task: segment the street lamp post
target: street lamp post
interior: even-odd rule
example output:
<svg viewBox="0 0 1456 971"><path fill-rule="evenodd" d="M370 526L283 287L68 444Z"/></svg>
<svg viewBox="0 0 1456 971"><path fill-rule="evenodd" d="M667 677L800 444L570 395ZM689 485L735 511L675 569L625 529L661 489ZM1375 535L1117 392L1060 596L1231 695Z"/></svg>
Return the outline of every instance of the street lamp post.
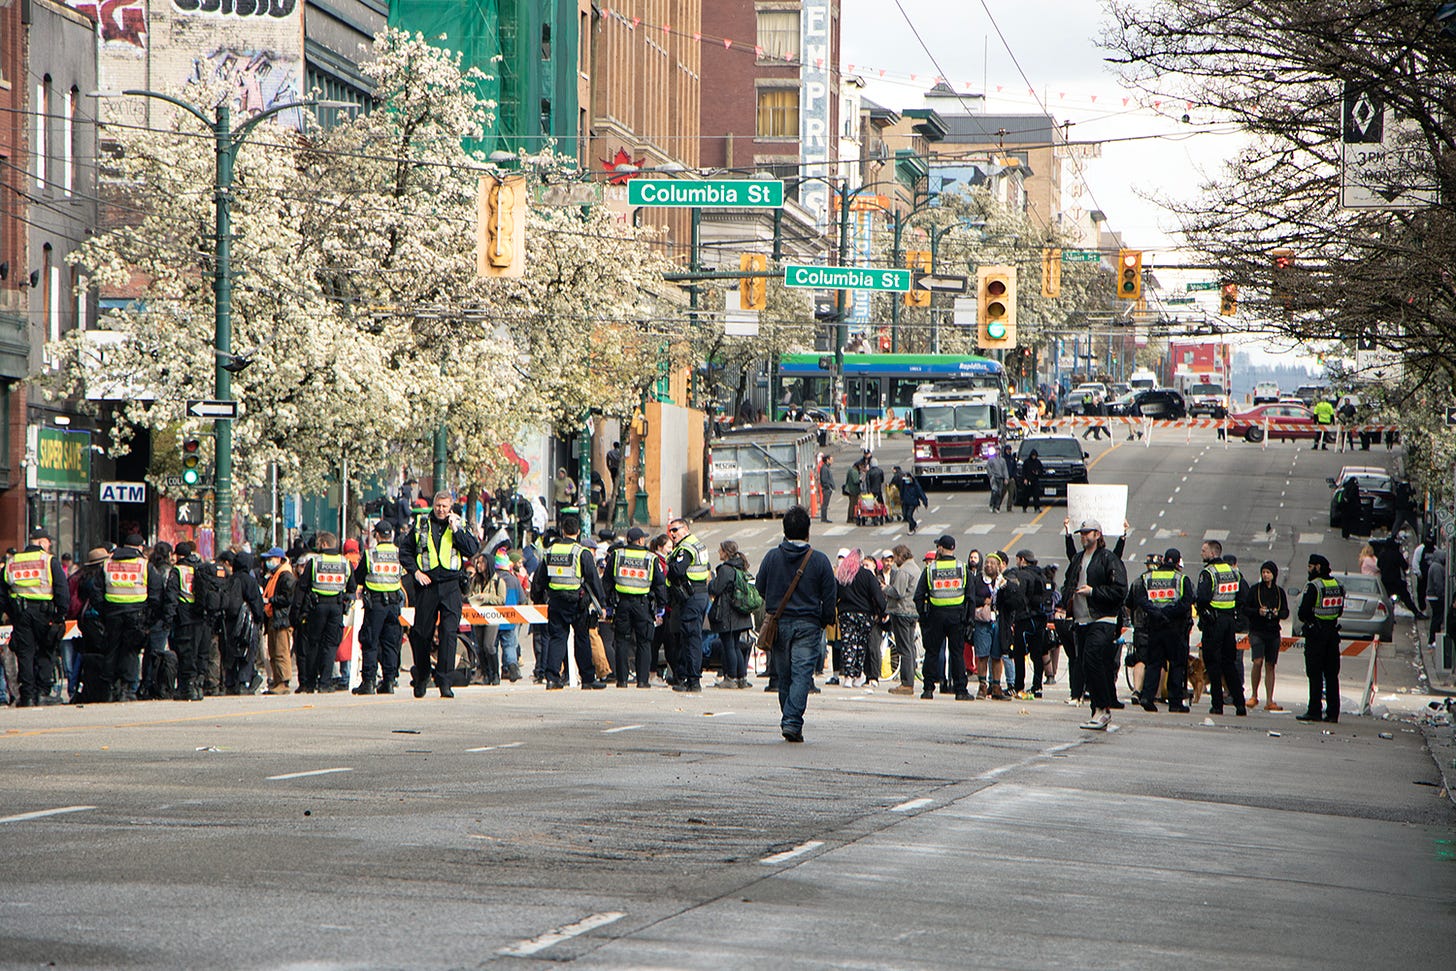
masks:
<svg viewBox="0 0 1456 971"><path fill-rule="evenodd" d="M230 268L231 218L231 193L236 155L247 135L261 122L284 111L319 105L315 100L296 101L275 106L250 118L234 129L231 123L231 108L226 100L216 106L214 119L209 119L201 109L181 99L159 92L142 89L129 89L122 94L159 99L189 112L213 131L215 156L215 260L213 285L215 298L214 367L215 398L220 401L231 401L231 306L232 293ZM215 484L216 505L214 524L219 548L230 542L233 503L232 488L232 423L229 418L215 421Z"/></svg>

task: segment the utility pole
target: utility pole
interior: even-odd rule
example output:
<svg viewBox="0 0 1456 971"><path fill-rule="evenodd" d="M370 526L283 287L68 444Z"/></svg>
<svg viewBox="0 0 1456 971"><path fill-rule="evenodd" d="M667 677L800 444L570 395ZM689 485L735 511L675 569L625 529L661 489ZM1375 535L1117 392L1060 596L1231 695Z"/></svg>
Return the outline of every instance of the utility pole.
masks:
<svg viewBox="0 0 1456 971"><path fill-rule="evenodd" d="M167 102L190 113L213 132L215 156L215 261L213 286L215 298L214 343L214 379L216 400L232 401L231 377L234 360L231 350L231 303L232 295L230 261L231 227L231 194L236 156L247 135L261 122L285 111L318 106L321 102L310 100L291 102L275 106L232 128L230 106L227 100L216 106L214 119L209 119L202 109L170 95L145 89L124 90L124 95L154 98ZM218 548L223 549L230 543L233 505L232 470L232 421L218 418L215 423L215 534Z"/></svg>

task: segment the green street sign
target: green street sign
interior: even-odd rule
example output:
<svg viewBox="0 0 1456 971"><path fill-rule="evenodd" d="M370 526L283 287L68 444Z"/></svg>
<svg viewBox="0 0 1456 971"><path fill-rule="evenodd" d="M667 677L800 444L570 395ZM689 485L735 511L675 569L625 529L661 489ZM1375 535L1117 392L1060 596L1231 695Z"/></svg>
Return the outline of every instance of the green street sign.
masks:
<svg viewBox="0 0 1456 971"><path fill-rule="evenodd" d="M1221 283L1216 282L1196 282L1186 284L1186 292L1201 291L1210 291L1219 289Z"/></svg>
<svg viewBox="0 0 1456 971"><path fill-rule="evenodd" d="M781 208L784 203L784 182L780 180L701 180L639 179L628 181L628 205L636 207L716 208Z"/></svg>
<svg viewBox="0 0 1456 971"><path fill-rule="evenodd" d="M1169 297L1165 299L1164 303L1175 305L1192 304L1196 302L1193 297L1184 296L1180 297Z"/></svg>
<svg viewBox="0 0 1456 971"><path fill-rule="evenodd" d="M1078 250L1064 249L1061 256L1062 262L1096 262L1100 260L1101 256L1100 252L1095 250Z"/></svg>
<svg viewBox="0 0 1456 971"><path fill-rule="evenodd" d="M906 292L912 288L912 271L908 269L885 269L846 267L832 267L786 264L784 272L784 284L789 287L843 290L893 291Z"/></svg>

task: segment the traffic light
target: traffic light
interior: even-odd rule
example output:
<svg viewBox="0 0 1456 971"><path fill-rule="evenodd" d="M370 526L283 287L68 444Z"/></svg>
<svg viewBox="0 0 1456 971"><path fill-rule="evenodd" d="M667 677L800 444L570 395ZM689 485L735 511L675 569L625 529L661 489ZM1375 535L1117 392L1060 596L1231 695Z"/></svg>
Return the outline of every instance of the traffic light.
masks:
<svg viewBox="0 0 1456 971"><path fill-rule="evenodd" d="M906 253L905 268L926 273L931 272L932 267L931 252L914 250ZM915 287L912 281L912 288L904 294L904 302L906 306L915 307L930 307L932 292Z"/></svg>
<svg viewBox="0 0 1456 971"><path fill-rule="evenodd" d="M767 277L744 277L739 280L740 309L760 311L766 309ZM740 270L746 272L763 272L767 270L767 257L762 254L740 254Z"/></svg>
<svg viewBox="0 0 1456 971"><path fill-rule="evenodd" d="M526 185L524 176L513 175L498 179L492 176L481 177L479 185L477 243L477 275L481 277L520 278L524 271L524 233L526 214Z"/></svg>
<svg viewBox="0 0 1456 971"><path fill-rule="evenodd" d="M201 441L194 437L187 437L183 439L181 448L182 458L182 471L181 478L184 485L191 487L199 485L201 481Z"/></svg>
<svg viewBox="0 0 1456 971"><path fill-rule="evenodd" d="M1119 299L1136 301L1141 299L1142 283L1142 251L1120 250L1118 260L1118 274L1117 295Z"/></svg>
<svg viewBox="0 0 1456 971"><path fill-rule="evenodd" d="M1270 256L1273 262L1270 291L1271 301L1278 304L1287 310L1292 308L1292 283L1291 278L1295 260L1294 250L1287 248L1270 250Z"/></svg>
<svg viewBox="0 0 1456 971"><path fill-rule="evenodd" d="M1238 296L1238 284L1226 282L1222 284L1220 300L1220 316L1235 316L1237 312Z"/></svg>
<svg viewBox="0 0 1456 971"><path fill-rule="evenodd" d="M979 267L977 271L977 290L978 348L1014 348L1016 344L1016 267L1007 265Z"/></svg>
<svg viewBox="0 0 1456 971"><path fill-rule="evenodd" d="M1060 296L1061 258L1062 252L1060 248L1043 248L1042 253L1042 296L1046 298L1055 298Z"/></svg>

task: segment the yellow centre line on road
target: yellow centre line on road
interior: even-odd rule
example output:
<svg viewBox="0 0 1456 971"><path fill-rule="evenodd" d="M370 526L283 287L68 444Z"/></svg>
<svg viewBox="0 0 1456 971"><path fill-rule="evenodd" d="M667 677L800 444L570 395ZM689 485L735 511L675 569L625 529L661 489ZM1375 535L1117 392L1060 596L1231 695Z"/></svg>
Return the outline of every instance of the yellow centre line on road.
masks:
<svg viewBox="0 0 1456 971"><path fill-rule="evenodd" d="M117 729L153 727L203 721L211 721L314 710L316 706L311 704L301 706L183 717L111 724L62 726L29 730L7 729L0 736L0 740L61 733L69 733L107 729ZM356 702L327 706L331 709L361 707L378 702Z"/></svg>
<svg viewBox="0 0 1456 971"><path fill-rule="evenodd" d="M1117 442L1087 464L1089 472L1104 458L1113 451L1123 446L1126 442ZM1012 536L1002 549L1011 551L1027 533L1024 529ZM1052 507L1047 506L1027 525L1036 527L1050 511Z"/></svg>

